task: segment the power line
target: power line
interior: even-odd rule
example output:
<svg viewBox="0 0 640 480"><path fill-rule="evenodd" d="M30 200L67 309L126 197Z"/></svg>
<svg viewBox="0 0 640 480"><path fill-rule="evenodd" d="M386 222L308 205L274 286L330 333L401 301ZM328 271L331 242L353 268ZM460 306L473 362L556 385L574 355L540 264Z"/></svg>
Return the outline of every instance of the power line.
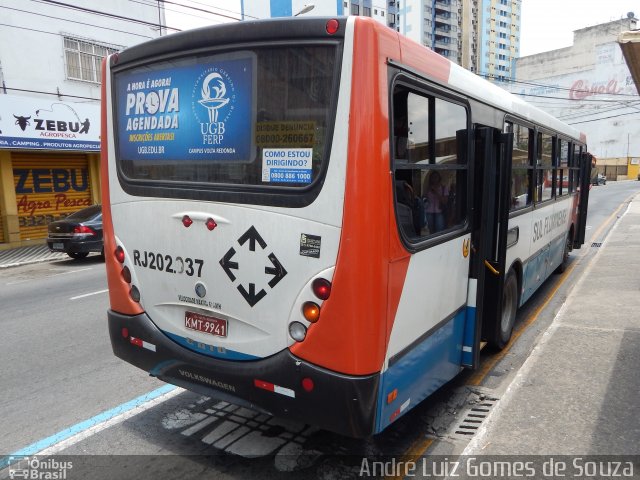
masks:
<svg viewBox="0 0 640 480"><path fill-rule="evenodd" d="M58 92L49 92L34 90L3 87L4 89L14 91L43 94L48 95L52 95L60 97L65 97L82 99L99 101L102 99L98 98L80 96L65 94Z"/></svg>
<svg viewBox="0 0 640 480"><path fill-rule="evenodd" d="M163 6L164 12L173 12L181 15L185 15L196 18L209 21L215 20L211 18L183 11L166 7L167 6ZM157 4L153 3L149 3L143 0L129 0L130 2L154 8L158 8ZM185 8L190 8L188 5L184 5ZM213 13L211 14L214 15L220 16L219 14ZM230 16L226 18L231 18ZM235 20L240 20L236 18Z"/></svg>
<svg viewBox="0 0 640 480"><path fill-rule="evenodd" d="M519 84L542 87L557 90L568 91L572 91L578 93L587 93L597 95L622 96L627 97L634 97L638 98L640 95L636 94L608 93L594 93L590 90L580 89L575 89L563 87L556 85L550 84L538 83L530 81L516 80L505 77L502 81L508 83ZM487 74L477 74L480 76L487 79L494 80L496 79L495 75Z"/></svg>
<svg viewBox="0 0 640 480"><path fill-rule="evenodd" d="M582 121L578 122L566 122L567 124L572 125L594 122L607 119L616 118L623 116L635 114L638 114L638 112L628 112L630 113L625 113L612 116L595 119Z"/></svg>
<svg viewBox="0 0 640 480"><path fill-rule="evenodd" d="M199 7L191 6L169 0L157 0L164 4L170 4L179 6L206 13L238 21L240 19L223 14L210 11Z"/></svg>
<svg viewBox="0 0 640 480"><path fill-rule="evenodd" d="M59 6L61 7L107 17L139 24L157 28L163 28L178 31L182 31L180 29L157 23L124 16L87 8L61 2L54 0L30 0L32 1L47 4Z"/></svg>
<svg viewBox="0 0 640 480"><path fill-rule="evenodd" d="M73 20L66 19L61 17L57 17L40 13L28 11L10 7L2 7L5 9L11 10L23 13L30 14L53 19L65 21L77 24L90 26L98 28L112 31L141 37L151 39L155 38L150 36L149 36L117 29L97 25ZM44 33L52 33L50 32L41 32ZM23 27L15 27L18 28L25 28ZM2 24L6 26L12 26L8 25Z"/></svg>
<svg viewBox="0 0 640 480"><path fill-rule="evenodd" d="M526 96L537 98L543 98L559 100L563 101L576 102L596 102L617 103L621 103L621 100L609 99L572 99L560 97L547 96L543 95L528 94L515 92L510 92L516 95L523 96L528 97ZM633 100L628 100L629 102L633 102Z"/></svg>

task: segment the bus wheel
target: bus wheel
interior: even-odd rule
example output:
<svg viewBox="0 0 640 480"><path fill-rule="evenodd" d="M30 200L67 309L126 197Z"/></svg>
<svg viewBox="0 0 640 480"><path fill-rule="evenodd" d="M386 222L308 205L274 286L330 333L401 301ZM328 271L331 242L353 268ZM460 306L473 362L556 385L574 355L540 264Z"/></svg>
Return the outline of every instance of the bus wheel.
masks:
<svg viewBox="0 0 640 480"><path fill-rule="evenodd" d="M503 289L502 310L500 320L500 327L498 337L495 342L492 342L497 349L502 349L508 344L511 337L514 325L518 303L518 284L516 275L514 271L510 270L505 281Z"/></svg>
<svg viewBox="0 0 640 480"><path fill-rule="evenodd" d="M556 268L555 273L561 274L565 272L568 266L569 253L571 253L573 240L572 239L572 235L568 232L566 239L562 260L561 264Z"/></svg>

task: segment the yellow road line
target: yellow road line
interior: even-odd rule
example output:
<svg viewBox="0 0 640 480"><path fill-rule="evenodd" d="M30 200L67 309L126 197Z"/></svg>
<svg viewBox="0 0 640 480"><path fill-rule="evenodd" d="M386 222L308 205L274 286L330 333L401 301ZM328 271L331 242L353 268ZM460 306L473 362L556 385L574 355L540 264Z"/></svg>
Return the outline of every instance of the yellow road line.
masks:
<svg viewBox="0 0 640 480"><path fill-rule="evenodd" d="M434 441L434 439L430 438L422 438L418 440L408 449L406 453L401 456L400 461L404 462L406 469L411 464L415 464L424 454ZM404 479L408 472L405 469L405 474L391 477L385 477L385 480L400 480Z"/></svg>

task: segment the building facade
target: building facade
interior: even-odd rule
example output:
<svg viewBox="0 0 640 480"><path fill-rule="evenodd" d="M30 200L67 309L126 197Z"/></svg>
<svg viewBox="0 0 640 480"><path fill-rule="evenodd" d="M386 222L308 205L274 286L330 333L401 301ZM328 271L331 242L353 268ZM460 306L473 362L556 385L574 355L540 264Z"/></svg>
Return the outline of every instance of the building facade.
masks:
<svg viewBox="0 0 640 480"><path fill-rule="evenodd" d="M108 54L156 37L162 33L160 25L164 23L164 10L155 3L133 3L126 0L99 1L87 0L77 5L26 2L19 0L3 0L3 18L0 33L0 249L33 244L42 244L49 222L62 218L85 206L100 203L99 161L100 141L100 104L101 60Z"/></svg>
<svg viewBox="0 0 640 480"><path fill-rule="evenodd" d="M471 13L473 38L470 55L470 63L468 67L471 71L491 80L503 81L509 79L515 79L516 75L515 66L520 50L521 0L471 0Z"/></svg>
<svg viewBox="0 0 640 480"><path fill-rule="evenodd" d="M519 55L521 0L335 0L315 3L313 9L304 14L321 16L344 15L368 16L386 25L454 62L490 80L515 79L515 59ZM250 2L245 0L241 5L244 19L294 16L310 3L306 0L270 0L266 2Z"/></svg>
<svg viewBox="0 0 640 480"><path fill-rule="evenodd" d="M243 19L247 20L296 16L301 15L324 16L338 16L357 15L368 16L385 25L395 24L395 1L379 0L335 0L320 2L311 2L307 0L272 0L261 2L243 0L241 6ZM312 10L307 8L313 4Z"/></svg>
<svg viewBox="0 0 640 480"><path fill-rule="evenodd" d="M618 33L637 29L637 20L631 13L626 18L574 31L573 46L524 57L517 60L516 80L505 87L511 91L585 133L590 152L598 158L597 166L600 173L605 173L610 180L621 178L637 178L638 166L640 159L640 98L617 41Z"/></svg>

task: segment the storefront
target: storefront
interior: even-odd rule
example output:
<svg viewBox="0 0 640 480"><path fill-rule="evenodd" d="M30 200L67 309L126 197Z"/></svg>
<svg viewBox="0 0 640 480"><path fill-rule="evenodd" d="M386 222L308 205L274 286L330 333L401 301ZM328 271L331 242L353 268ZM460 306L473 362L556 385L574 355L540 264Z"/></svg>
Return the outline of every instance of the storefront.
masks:
<svg viewBox="0 0 640 480"><path fill-rule="evenodd" d="M0 94L0 249L42 243L47 234L47 225L80 209L100 202L99 161L99 105L67 102L46 98L35 98Z"/></svg>

